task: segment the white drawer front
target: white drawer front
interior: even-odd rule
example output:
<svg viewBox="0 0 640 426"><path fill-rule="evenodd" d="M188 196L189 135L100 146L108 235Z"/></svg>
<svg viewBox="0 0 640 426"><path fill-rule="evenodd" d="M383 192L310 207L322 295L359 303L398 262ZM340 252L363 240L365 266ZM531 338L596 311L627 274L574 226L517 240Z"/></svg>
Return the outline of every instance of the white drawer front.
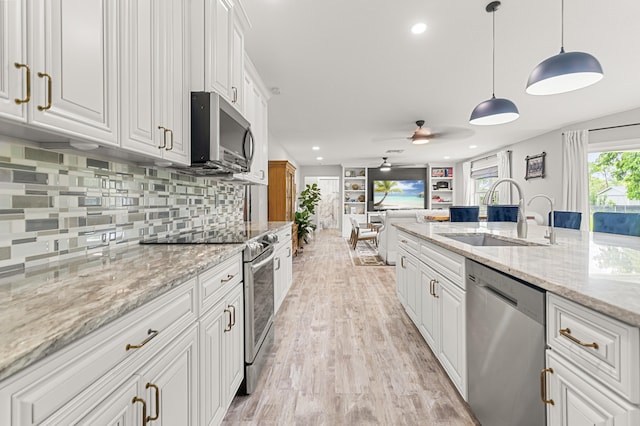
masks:
<svg viewBox="0 0 640 426"><path fill-rule="evenodd" d="M24 379L25 385L19 387L20 391L12 395L12 406L16 415L14 424L22 426L38 424L86 388L125 361L151 356L158 347L174 337L196 319L195 278L178 288L130 313L101 329L97 330L66 349L34 365ZM140 345L147 340L143 347L127 349L127 345ZM155 332L149 334L149 329Z"/></svg>
<svg viewBox="0 0 640 426"><path fill-rule="evenodd" d="M199 276L199 283L202 312L215 305L220 297L230 288L242 280L242 256L239 254L206 271L202 272Z"/></svg>
<svg viewBox="0 0 640 426"><path fill-rule="evenodd" d="M465 261L464 257L450 251L428 242L422 241L420 245L420 258L424 263L441 273L458 286L465 289L464 280L464 267Z"/></svg>
<svg viewBox="0 0 640 426"><path fill-rule="evenodd" d="M419 256L419 249L420 245L417 238L403 232L398 232L398 249L403 249L408 253L413 255L417 257Z"/></svg>
<svg viewBox="0 0 640 426"><path fill-rule="evenodd" d="M564 355L573 362L614 389L634 403L640 403L640 365L639 361L639 329L547 292L547 342L552 349Z"/></svg>

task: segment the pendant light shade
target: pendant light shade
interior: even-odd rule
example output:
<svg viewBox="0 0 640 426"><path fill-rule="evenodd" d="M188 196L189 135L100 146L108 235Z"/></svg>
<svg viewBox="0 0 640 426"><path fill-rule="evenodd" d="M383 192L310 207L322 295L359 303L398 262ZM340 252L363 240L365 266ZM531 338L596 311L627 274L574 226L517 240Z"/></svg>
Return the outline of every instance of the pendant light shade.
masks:
<svg viewBox="0 0 640 426"><path fill-rule="evenodd" d="M491 99L482 102L475 107L470 116L469 123L475 125L495 125L507 123L516 120L519 116L519 112L515 104L508 99L495 97L495 12L500 5L500 1L493 1L487 5L485 10L493 15L493 54L492 77L492 83L493 93Z"/></svg>
<svg viewBox="0 0 640 426"><path fill-rule="evenodd" d="M516 120L519 116L519 112L515 104L510 100L503 98L496 98L494 95L492 98L483 102L476 106L472 112L470 119L470 124L479 125L495 125L507 123Z"/></svg>
<svg viewBox="0 0 640 426"><path fill-rule="evenodd" d="M386 172L391 170L391 165L387 160L388 157L383 157L383 163L380 165L379 170L383 172Z"/></svg>
<svg viewBox="0 0 640 426"><path fill-rule="evenodd" d="M528 79L526 92L533 95L546 95L563 93L583 88L591 85L597 82L603 78L603 70L598 60L590 54L582 52L566 52L562 48L560 53L545 60L535 67Z"/></svg>
<svg viewBox="0 0 640 426"><path fill-rule="evenodd" d="M602 66L594 56L584 52L565 52L564 47L564 0L561 1L561 48L560 53L545 60L535 67L528 79L526 92L533 95L547 95L563 93L587 87L599 81L603 78Z"/></svg>

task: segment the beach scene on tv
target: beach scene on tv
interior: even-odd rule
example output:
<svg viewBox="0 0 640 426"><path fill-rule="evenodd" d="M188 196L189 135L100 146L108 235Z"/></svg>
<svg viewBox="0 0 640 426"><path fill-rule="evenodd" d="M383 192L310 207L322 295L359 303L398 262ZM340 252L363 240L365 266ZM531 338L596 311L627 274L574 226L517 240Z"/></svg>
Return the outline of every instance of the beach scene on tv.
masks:
<svg viewBox="0 0 640 426"><path fill-rule="evenodd" d="M373 181L373 197L374 209L378 210L397 209L423 209L424 205L425 187L424 180L388 180L383 181Z"/></svg>

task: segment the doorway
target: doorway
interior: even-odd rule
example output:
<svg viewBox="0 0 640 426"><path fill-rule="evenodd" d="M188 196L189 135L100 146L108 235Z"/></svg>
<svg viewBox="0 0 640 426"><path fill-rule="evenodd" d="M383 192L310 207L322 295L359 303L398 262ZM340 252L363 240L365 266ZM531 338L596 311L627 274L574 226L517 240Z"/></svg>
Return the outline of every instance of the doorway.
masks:
<svg viewBox="0 0 640 426"><path fill-rule="evenodd" d="M305 176L304 181L305 186L316 183L320 189L321 199L317 207L313 222L317 226L316 230L327 229L338 229L340 217L340 196L339 177L335 176L320 177L310 176Z"/></svg>

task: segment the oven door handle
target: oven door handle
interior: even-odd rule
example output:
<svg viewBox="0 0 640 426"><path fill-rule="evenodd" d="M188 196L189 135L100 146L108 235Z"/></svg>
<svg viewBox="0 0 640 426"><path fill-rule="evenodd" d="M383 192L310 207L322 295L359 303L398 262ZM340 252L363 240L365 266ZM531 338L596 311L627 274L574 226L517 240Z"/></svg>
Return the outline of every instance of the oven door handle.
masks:
<svg viewBox="0 0 640 426"><path fill-rule="evenodd" d="M273 261L275 256L275 252L272 252L267 258L260 262L256 264L251 264L251 269L252 273L253 273L267 264Z"/></svg>

